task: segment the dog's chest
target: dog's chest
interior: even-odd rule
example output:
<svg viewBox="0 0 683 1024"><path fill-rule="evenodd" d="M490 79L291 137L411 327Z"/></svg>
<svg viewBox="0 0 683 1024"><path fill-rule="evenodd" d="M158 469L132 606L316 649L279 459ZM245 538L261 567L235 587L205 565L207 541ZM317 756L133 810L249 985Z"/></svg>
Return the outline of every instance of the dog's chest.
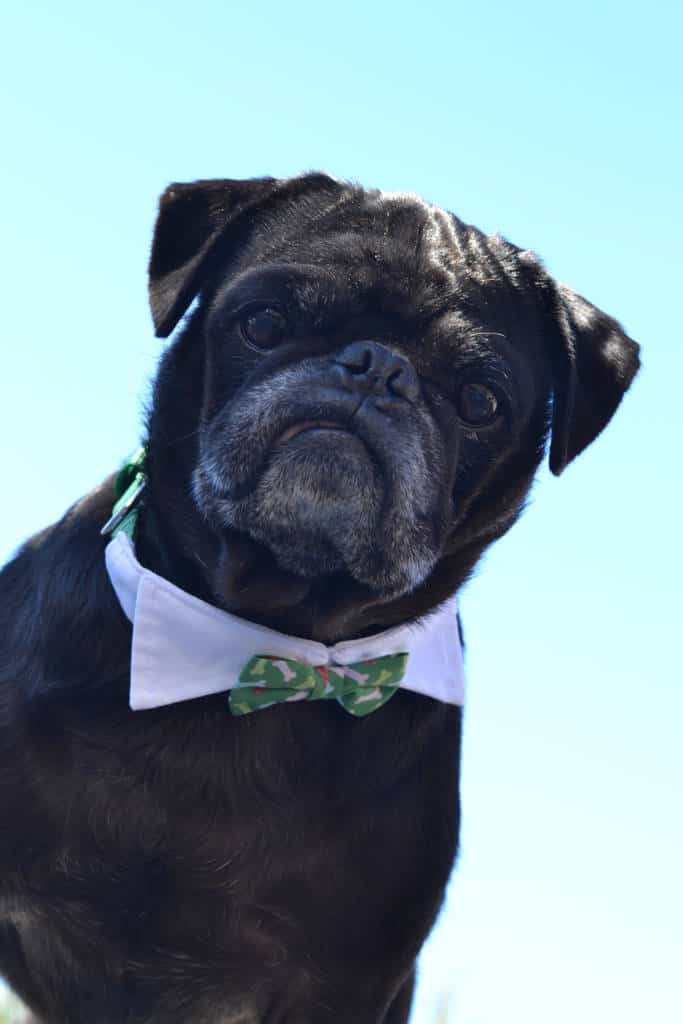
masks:
<svg viewBox="0 0 683 1024"><path fill-rule="evenodd" d="M440 904L455 852L458 818L459 710L408 694L361 723L334 706L279 707L234 721L219 702L134 718L126 733L117 727L78 746L69 759L78 776L65 775L63 795L72 809L55 808L59 826L49 864L38 865L31 881L59 911L51 919L49 937L27 914L24 935L36 963L46 942L58 975L78 960L89 977L105 979L126 991L128 1003L165 1021L176 1021L173 998L193 1001L193 1020L217 1019L202 993L212 992L215 1006L238 1008L251 991L298 992L303 1002L345 964L351 972L383 954L390 970L412 962Z"/></svg>

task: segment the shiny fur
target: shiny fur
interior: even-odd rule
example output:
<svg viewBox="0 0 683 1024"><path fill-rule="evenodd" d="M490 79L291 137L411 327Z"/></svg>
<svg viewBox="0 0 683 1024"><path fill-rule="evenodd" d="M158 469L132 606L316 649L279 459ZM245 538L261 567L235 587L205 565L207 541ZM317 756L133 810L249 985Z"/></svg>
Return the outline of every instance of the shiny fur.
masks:
<svg viewBox="0 0 683 1024"><path fill-rule="evenodd" d="M637 348L616 322L550 278L535 257L411 196L373 192L314 173L290 180L218 181L171 187L162 198L150 265L150 299L158 335L169 335L196 296L199 301L161 360L148 421L149 484L135 542L140 562L205 600L275 628L327 642L363 635L425 615L464 583L482 553L519 515L552 426L550 468L559 473L607 424L638 367ZM403 1024L408 1019L416 956L436 916L457 849L461 710L403 691L369 719L355 720L329 702L280 707L232 720L221 695L137 714L126 706L131 631L105 575L100 529L114 500L112 478L27 544L2 572L0 591L0 970L44 1024ZM287 316L287 334L271 351L255 351L244 331L245 308L276 304ZM462 422L458 391L467 380L495 387L503 414L483 430ZM290 435L302 421L318 421L326 428Z"/></svg>

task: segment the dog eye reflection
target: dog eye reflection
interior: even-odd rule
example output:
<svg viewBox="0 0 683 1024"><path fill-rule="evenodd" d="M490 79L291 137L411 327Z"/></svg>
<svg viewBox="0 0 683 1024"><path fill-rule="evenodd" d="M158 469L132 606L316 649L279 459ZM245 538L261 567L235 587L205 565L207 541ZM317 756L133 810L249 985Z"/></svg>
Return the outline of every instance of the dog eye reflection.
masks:
<svg viewBox="0 0 683 1024"><path fill-rule="evenodd" d="M259 350L267 350L276 346L286 334L288 325L285 317L280 310L272 306L265 306L250 310L240 319L240 328L243 336L249 345Z"/></svg>
<svg viewBox="0 0 683 1024"><path fill-rule="evenodd" d="M474 382L465 382L459 389L456 403L459 417L465 426L475 428L481 428L493 425L500 417L500 410L501 402L495 390L489 386Z"/></svg>

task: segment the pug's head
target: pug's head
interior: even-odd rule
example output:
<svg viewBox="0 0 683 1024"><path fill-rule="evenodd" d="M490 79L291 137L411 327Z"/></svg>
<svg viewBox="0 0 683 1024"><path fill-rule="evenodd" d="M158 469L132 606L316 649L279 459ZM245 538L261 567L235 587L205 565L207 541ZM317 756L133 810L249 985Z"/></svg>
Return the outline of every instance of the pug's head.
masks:
<svg viewBox="0 0 683 1024"><path fill-rule="evenodd" d="M638 368L638 347L613 320L549 276L536 257L496 236L490 236L411 195L371 191L318 174L286 180L208 181L172 186L162 196L150 263L150 297L157 335L169 335L195 298L197 306L161 364L150 423L152 492L158 507L165 508L183 559L202 579L193 586L227 608L329 641L421 615L459 587L487 545L507 530L519 514L550 434L550 467L557 475L606 426Z"/></svg>

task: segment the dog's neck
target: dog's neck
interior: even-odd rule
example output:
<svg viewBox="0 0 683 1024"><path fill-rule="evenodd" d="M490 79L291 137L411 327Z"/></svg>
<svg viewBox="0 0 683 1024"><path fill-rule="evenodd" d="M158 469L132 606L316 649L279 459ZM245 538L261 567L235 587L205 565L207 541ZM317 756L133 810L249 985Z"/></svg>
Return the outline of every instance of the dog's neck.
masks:
<svg viewBox="0 0 683 1024"><path fill-rule="evenodd" d="M459 576L464 580L471 569L472 555L452 554L439 563L428 582L410 594L388 601L350 578L303 579L279 568L269 550L236 531L218 539L197 515L179 534L150 498L153 493L151 489L139 518L136 537L136 554L143 565L191 594L238 616L279 631L329 644L370 635L400 624L409 623L431 611L456 592L452 581Z"/></svg>
<svg viewBox="0 0 683 1024"><path fill-rule="evenodd" d="M268 549L234 530L219 538L201 521L194 522L191 530L186 520L182 535L176 532L156 507L148 501L140 513L136 538L136 550L143 565L195 596L243 618L274 629L328 644L360 637L415 618L398 608L393 608L398 602L383 602L368 589L349 579L305 579L280 569Z"/></svg>

